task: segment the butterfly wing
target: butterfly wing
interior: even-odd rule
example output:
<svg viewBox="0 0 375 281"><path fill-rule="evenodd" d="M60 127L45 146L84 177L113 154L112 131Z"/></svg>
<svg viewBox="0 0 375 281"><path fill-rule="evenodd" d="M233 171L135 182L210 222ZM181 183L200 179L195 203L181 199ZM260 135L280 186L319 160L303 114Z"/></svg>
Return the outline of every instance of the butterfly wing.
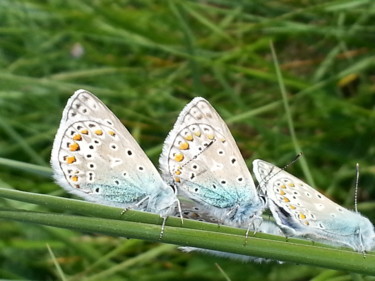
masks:
<svg viewBox="0 0 375 281"><path fill-rule="evenodd" d="M212 216L211 213L207 212L205 208L202 208L202 206L195 202L187 198L181 198L180 202L183 216L183 218L205 222L211 223L215 223L215 224L219 223L217 218ZM180 216L179 211L176 207L175 214L176 216Z"/></svg>
<svg viewBox="0 0 375 281"><path fill-rule="evenodd" d="M175 196L172 189L163 182L157 170L131 135L114 114L97 98L92 94L84 90L78 90L67 102L59 128L54 141L51 158L51 162L57 183L70 192L91 201L103 204L124 207L134 207L153 212L161 211L156 200L158 196L173 203ZM146 203L135 206L141 202Z"/></svg>
<svg viewBox="0 0 375 281"><path fill-rule="evenodd" d="M192 247L179 247L180 251L189 253L194 252L198 252L212 255L217 256L223 258L227 258L235 260L238 260L242 262L252 262L259 263L270 262L274 260L257 257L230 253L200 248ZM274 223L270 221L263 221L261 225L257 227L256 231L258 232L282 236L283 234L280 228ZM284 262L276 261L281 264Z"/></svg>
<svg viewBox="0 0 375 281"><path fill-rule="evenodd" d="M258 159L253 162L254 172L262 190L265 192L269 200L270 208L278 224L289 234L295 236L305 236L325 243L337 245L347 245L357 250L361 250L367 242L363 242L364 234L374 237L373 225L365 218L359 214L348 210L335 203L313 188L297 178L283 170L269 163Z"/></svg>
<svg viewBox="0 0 375 281"><path fill-rule="evenodd" d="M177 186L183 194L208 208L225 215L231 210L235 210L233 216L233 221L242 216L254 215L262 211L263 203L257 194L253 180L237 146L226 124L212 106L204 98L194 98L181 112L172 130L165 141L160 161L163 179Z"/></svg>

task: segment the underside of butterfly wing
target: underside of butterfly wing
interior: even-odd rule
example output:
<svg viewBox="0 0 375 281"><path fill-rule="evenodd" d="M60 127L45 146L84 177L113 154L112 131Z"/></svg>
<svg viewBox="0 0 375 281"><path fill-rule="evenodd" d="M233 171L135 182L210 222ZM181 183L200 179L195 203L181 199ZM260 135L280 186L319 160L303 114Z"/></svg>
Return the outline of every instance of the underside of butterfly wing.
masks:
<svg viewBox="0 0 375 281"><path fill-rule="evenodd" d="M220 219L242 223L251 217L260 213L264 206L263 202L258 196L251 175L231 134L225 123L208 102L202 98L196 98L187 105L181 113L173 129L169 134L165 142L160 160L163 178L172 184L177 186L181 194L194 200L204 206Z"/></svg>
<svg viewBox="0 0 375 281"><path fill-rule="evenodd" d="M69 100L64 110L62 119L54 143L52 151L51 162L54 172L54 176L57 182L68 191L79 196L91 201L107 205L113 205L125 208L129 207L142 210L161 213L177 200L172 189L163 182L158 172L134 139L118 119L102 102L89 92L80 89Z"/></svg>
<svg viewBox="0 0 375 281"><path fill-rule="evenodd" d="M373 226L368 219L357 213L348 210L335 203L313 188L297 178L283 170L271 164L261 160L254 160L254 171L261 187L269 199L269 206L278 224L288 235L295 236L307 237L320 242L335 245L346 245L358 251L370 250L373 246L373 239L368 239L363 234L375 237L374 234Z"/></svg>

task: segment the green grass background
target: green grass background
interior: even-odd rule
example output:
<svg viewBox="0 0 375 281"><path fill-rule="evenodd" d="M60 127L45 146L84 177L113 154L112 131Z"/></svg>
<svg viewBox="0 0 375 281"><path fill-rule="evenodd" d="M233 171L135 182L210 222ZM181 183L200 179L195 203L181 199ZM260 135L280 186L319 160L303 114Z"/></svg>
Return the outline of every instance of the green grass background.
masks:
<svg viewBox="0 0 375 281"><path fill-rule="evenodd" d="M197 95L209 100L227 122L250 168L253 159L258 158L283 166L291 161L300 149L304 154L303 161L298 161L290 170L313 185L340 204L352 209L354 200L355 164L360 163L359 210L375 222L375 111L374 2L370 0L312 1L285 0L281 1L185 1L172 0L160 1L26 1L1 0L0 6L0 157L48 167L51 147L66 101L75 90L82 88L92 91L110 107L130 131L156 165L164 140L183 106ZM249 264L196 254L181 254L174 246L81 233L60 229L2 220L0 224L0 278L14 280L60 280L60 275L47 248L47 242L68 280L103 280L103 271L108 280L289 280L375 280L374 278L312 267L289 264ZM67 195L48 177L1 164L0 169L0 186L44 194ZM284 79L290 111L285 110L270 48L270 40L274 45ZM37 210L43 209L32 205L0 199L0 206ZM287 117L289 113L293 119L296 141L292 139Z"/></svg>

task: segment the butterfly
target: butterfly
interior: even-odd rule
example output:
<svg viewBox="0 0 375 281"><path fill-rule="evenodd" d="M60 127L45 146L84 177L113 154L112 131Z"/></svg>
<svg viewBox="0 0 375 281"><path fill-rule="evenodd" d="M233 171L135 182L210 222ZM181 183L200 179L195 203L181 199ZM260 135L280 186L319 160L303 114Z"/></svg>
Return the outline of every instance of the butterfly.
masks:
<svg viewBox="0 0 375 281"><path fill-rule="evenodd" d="M347 246L359 252L369 251L375 247L375 236L374 227L370 221L357 212L350 211L335 203L307 184L283 170L267 162L258 159L253 162L253 169L262 190L267 196L269 207L277 223L287 235L298 237L305 237L320 242L337 246Z"/></svg>
<svg viewBox="0 0 375 281"><path fill-rule="evenodd" d="M105 205L134 209L158 214L164 218L163 227L167 216L173 213L175 209L179 204L175 191L163 181L158 171L128 131L119 120L97 97L85 90L78 90L68 101L63 113L61 122L53 144L51 156L51 162L56 182L69 192L90 201Z"/></svg>
<svg viewBox="0 0 375 281"><path fill-rule="evenodd" d="M226 225L239 226L250 226L256 218L260 219L261 214L266 205L265 199L258 195L253 180L244 160L226 124L207 100L197 97L187 104L180 114L172 130L165 141L159 161L163 179L171 185L177 187L179 195L184 196L196 202L200 208Z"/></svg>

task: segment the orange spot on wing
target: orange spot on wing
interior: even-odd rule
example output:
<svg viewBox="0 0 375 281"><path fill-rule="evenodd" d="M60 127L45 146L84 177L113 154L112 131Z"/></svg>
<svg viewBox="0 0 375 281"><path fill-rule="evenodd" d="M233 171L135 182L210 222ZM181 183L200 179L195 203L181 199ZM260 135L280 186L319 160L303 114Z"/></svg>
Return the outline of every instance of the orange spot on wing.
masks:
<svg viewBox="0 0 375 281"><path fill-rule="evenodd" d="M84 129L80 131L81 133L87 135L88 134L88 130L86 129Z"/></svg>
<svg viewBox="0 0 375 281"><path fill-rule="evenodd" d="M76 162L76 158L74 156L70 156L66 158L66 160L67 164L71 164L75 162Z"/></svg>
<svg viewBox="0 0 375 281"><path fill-rule="evenodd" d="M181 143L179 147L181 150L185 150L189 149L189 144L186 142L182 143Z"/></svg>
<svg viewBox="0 0 375 281"><path fill-rule="evenodd" d="M117 134L113 131L108 131L108 134L112 136L115 136Z"/></svg>
<svg viewBox="0 0 375 281"><path fill-rule="evenodd" d="M306 219L306 215L305 215L302 213L300 213L299 216L300 219Z"/></svg>
<svg viewBox="0 0 375 281"><path fill-rule="evenodd" d="M78 180L78 176L72 176L71 179L72 181L77 182Z"/></svg>
<svg viewBox="0 0 375 281"><path fill-rule="evenodd" d="M183 138L188 141L192 141L193 140L193 136L191 135L187 135Z"/></svg>
<svg viewBox="0 0 375 281"><path fill-rule="evenodd" d="M174 160L178 162L179 162L183 161L184 157L184 155L180 153L176 154L175 153Z"/></svg>
<svg viewBox="0 0 375 281"><path fill-rule="evenodd" d="M181 173L181 171L180 170L176 170L175 173L176 175L180 175Z"/></svg>
<svg viewBox="0 0 375 281"><path fill-rule="evenodd" d="M94 133L97 135L103 135L103 131L101 130L96 130Z"/></svg>
<svg viewBox="0 0 375 281"><path fill-rule="evenodd" d="M79 134L77 134L73 136L73 140L78 141L82 140L82 136Z"/></svg>
<svg viewBox="0 0 375 281"><path fill-rule="evenodd" d="M286 197L283 197L283 201L287 203L291 201Z"/></svg>
<svg viewBox="0 0 375 281"><path fill-rule="evenodd" d="M72 143L74 144L70 144L69 147L70 151L78 151L80 149L80 145L79 147L78 143Z"/></svg>

